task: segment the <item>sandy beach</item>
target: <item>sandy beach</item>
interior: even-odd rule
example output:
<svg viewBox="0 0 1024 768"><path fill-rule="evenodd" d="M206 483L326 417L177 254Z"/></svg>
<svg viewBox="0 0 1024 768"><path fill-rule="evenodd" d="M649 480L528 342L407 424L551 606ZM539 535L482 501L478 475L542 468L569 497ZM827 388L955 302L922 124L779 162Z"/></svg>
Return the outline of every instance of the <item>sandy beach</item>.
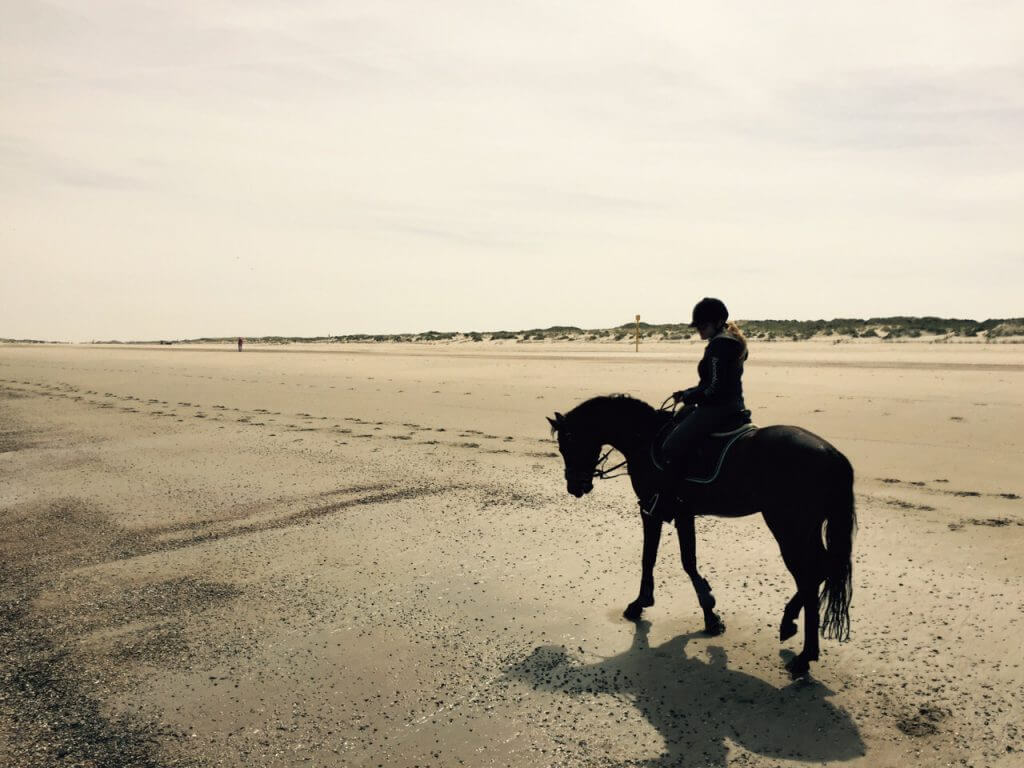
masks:
<svg viewBox="0 0 1024 768"><path fill-rule="evenodd" d="M728 628L720 637L704 637L699 606L680 564L674 531L665 526L657 576L657 603L637 625L620 616L639 586L641 525L627 479L603 481L584 499L569 497L546 417L598 394L625 392L657 405L672 391L694 384L700 345L522 344L401 344L262 347L0 346L0 765L7 766L756 766L1020 766L1023 760L1024 484L1024 344L830 343L753 343L744 382L755 423L804 425L846 453L855 468L858 516L851 640L826 642L809 678L792 682L782 664L800 636L780 645L776 628L793 583L761 518L698 520L698 557Z"/></svg>

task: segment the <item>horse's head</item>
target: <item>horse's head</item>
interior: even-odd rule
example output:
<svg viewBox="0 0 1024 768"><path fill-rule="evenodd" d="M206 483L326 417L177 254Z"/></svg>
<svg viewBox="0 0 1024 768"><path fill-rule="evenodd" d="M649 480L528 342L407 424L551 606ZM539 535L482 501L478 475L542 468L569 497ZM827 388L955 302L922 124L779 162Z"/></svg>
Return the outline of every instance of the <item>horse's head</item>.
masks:
<svg viewBox="0 0 1024 768"><path fill-rule="evenodd" d="M584 428L556 411L554 419L547 417L551 427L558 437L559 450L565 462L565 474L568 492L578 499L593 489L594 470L600 457L601 442Z"/></svg>

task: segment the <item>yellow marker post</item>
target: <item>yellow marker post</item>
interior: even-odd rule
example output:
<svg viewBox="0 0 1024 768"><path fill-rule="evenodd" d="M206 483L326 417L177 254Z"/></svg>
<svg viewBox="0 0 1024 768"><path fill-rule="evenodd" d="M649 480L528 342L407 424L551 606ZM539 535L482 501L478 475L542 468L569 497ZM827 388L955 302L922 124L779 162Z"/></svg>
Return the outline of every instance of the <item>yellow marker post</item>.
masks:
<svg viewBox="0 0 1024 768"><path fill-rule="evenodd" d="M638 313L635 317L636 326L635 327L635 351L638 352L639 350L639 328L640 316Z"/></svg>

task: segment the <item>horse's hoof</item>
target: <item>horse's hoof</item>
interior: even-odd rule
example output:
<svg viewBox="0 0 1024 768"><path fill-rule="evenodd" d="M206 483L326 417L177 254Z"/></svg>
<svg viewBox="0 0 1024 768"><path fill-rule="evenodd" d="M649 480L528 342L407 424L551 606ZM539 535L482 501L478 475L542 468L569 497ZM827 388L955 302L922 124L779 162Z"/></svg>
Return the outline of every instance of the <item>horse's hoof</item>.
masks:
<svg viewBox="0 0 1024 768"><path fill-rule="evenodd" d="M784 622L780 628L780 642L783 642L792 637L798 632L796 622Z"/></svg>
<svg viewBox="0 0 1024 768"><path fill-rule="evenodd" d="M705 621L704 634L711 636L715 636L723 634L726 630L726 626L723 620L719 616L714 615L713 619Z"/></svg>
<svg viewBox="0 0 1024 768"><path fill-rule="evenodd" d="M653 598L645 599L638 598L627 606L623 613L624 618L632 621L636 621L640 619L644 608L655 605Z"/></svg>
<svg viewBox="0 0 1024 768"><path fill-rule="evenodd" d="M626 609L623 612L623 616L627 619L633 621L638 621L642 615L643 608L634 602L628 605Z"/></svg>
<svg viewBox="0 0 1024 768"><path fill-rule="evenodd" d="M793 680L807 675L809 671L809 661L801 655L797 655L785 665Z"/></svg>

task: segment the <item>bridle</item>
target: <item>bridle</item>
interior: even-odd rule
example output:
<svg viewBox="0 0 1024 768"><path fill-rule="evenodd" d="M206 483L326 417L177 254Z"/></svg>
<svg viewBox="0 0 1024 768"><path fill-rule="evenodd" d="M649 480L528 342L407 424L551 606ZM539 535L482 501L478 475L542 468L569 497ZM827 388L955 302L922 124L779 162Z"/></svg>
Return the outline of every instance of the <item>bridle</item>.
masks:
<svg viewBox="0 0 1024 768"><path fill-rule="evenodd" d="M610 448L600 456L590 474L590 478L606 480L629 475L628 467L624 472L615 472L626 466L628 462L624 460L610 467L605 466L614 448ZM663 402L658 410L674 413L678 404L671 394ZM572 470L567 466L565 470L565 476L567 480L576 479L581 479L587 474L585 470Z"/></svg>
<svg viewBox="0 0 1024 768"><path fill-rule="evenodd" d="M624 476L629 474L628 470L615 474L611 474L627 464L626 459L610 467L603 467L614 448L611 448L600 456L593 470L593 477L599 479L611 479L617 477Z"/></svg>

